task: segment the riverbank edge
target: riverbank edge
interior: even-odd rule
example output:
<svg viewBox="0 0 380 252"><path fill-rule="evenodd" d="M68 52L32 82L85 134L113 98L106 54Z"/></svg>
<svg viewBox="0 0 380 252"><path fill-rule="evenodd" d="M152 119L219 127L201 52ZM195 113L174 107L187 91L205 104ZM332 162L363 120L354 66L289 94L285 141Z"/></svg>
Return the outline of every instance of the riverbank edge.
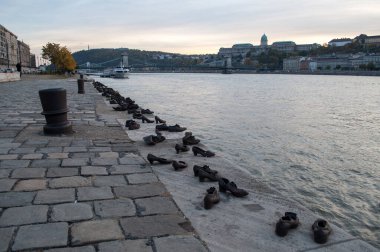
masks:
<svg viewBox="0 0 380 252"><path fill-rule="evenodd" d="M204 158L194 161L193 157L185 154L175 155L173 148L175 144L180 142L181 138L176 135L163 143L153 148L144 144L140 136L153 134L155 128L145 123L138 131L128 131L122 126L126 119L133 119L129 115L116 119L129 137L135 142L140 153L143 158L149 153L171 159L179 159L189 163L186 171L179 173L173 172L171 165L151 166L154 172L164 184L181 210L191 222L202 240L205 241L211 251L233 251L237 246L243 251L277 251L281 248L285 251L307 251L322 248L330 248L335 251L338 246L349 248L353 251L361 251L365 249L369 251L378 251L375 247L361 240L350 235L339 227L332 225L334 230L330 240L327 244L321 245L314 243L310 236L310 226L319 217L304 207L298 202L293 202L285 197L279 192L267 186L254 178L245 171L238 168L220 156L208 159ZM219 173L226 174L240 186L250 192L248 199L239 199L222 195L222 203L228 204L228 211L218 205L213 209L209 211L204 210L201 204L205 191L211 184L199 184L195 182L191 171L192 165L201 163L218 168ZM275 224L285 211L293 211L298 213L303 224L302 231L293 237L279 238L274 234ZM234 223L235 227L242 230L236 231L236 235L223 234L225 230L234 226L230 223ZM105 98L105 106L112 109ZM251 235L255 236L262 241L253 240ZM231 218L231 221L221 218L217 217ZM208 149L203 144L199 146ZM245 217L250 217L248 221Z"/></svg>

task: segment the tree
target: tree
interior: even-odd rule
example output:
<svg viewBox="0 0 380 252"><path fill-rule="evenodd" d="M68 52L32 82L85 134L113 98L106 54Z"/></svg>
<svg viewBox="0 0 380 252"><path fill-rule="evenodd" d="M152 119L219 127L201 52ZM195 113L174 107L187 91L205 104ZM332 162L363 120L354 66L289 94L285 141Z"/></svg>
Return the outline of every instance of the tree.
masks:
<svg viewBox="0 0 380 252"><path fill-rule="evenodd" d="M42 49L42 55L44 59L46 59L50 60L52 64L56 67L57 70L61 72L74 70L76 66L76 63L72 55L68 49L64 46L65 47L60 47L60 45L55 43L50 43L49 41Z"/></svg>
<svg viewBox="0 0 380 252"><path fill-rule="evenodd" d="M373 62L369 62L367 65L367 69L371 71L375 70L376 68L374 63Z"/></svg>

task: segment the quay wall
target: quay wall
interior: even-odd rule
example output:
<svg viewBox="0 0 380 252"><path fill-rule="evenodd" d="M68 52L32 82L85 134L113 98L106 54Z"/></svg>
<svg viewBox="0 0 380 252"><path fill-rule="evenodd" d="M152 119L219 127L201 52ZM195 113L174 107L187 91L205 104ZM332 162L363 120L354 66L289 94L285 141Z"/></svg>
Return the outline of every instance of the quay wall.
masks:
<svg viewBox="0 0 380 252"><path fill-rule="evenodd" d="M12 73L0 73L0 82L3 82L16 81L20 80L20 74L19 72L16 72Z"/></svg>

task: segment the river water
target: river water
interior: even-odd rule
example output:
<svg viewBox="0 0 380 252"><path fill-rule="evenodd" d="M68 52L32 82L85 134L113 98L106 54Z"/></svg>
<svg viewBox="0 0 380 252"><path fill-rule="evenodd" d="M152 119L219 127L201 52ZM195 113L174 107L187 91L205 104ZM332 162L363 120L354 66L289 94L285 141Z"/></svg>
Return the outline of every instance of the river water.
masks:
<svg viewBox="0 0 380 252"><path fill-rule="evenodd" d="M290 75L268 75L174 74L131 74L130 78L123 80L98 78L100 82L117 90L124 96L129 96L144 108L149 108L170 124L177 123L188 128L210 149L248 171L256 178L264 182L354 235L364 239L380 249L380 77Z"/></svg>

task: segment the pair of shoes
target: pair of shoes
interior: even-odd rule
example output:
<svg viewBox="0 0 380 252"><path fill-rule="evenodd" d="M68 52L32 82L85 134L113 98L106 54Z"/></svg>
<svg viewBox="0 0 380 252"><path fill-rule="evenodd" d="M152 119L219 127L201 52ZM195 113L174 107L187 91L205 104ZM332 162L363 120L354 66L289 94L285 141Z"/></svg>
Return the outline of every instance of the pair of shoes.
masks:
<svg viewBox="0 0 380 252"><path fill-rule="evenodd" d="M133 130L141 128L140 127L140 123L139 125L136 121L132 120L127 120L125 124L126 128L127 126L129 130Z"/></svg>
<svg viewBox="0 0 380 252"><path fill-rule="evenodd" d="M195 145L199 143L200 141L201 140L197 139L193 136L192 137L192 132L185 132L185 136L182 139L184 145Z"/></svg>
<svg viewBox="0 0 380 252"><path fill-rule="evenodd" d="M285 215L281 217L277 223L276 224L276 229L275 231L278 236L282 237L286 236L289 230L297 228L299 224L299 220L296 213L290 212L285 212Z"/></svg>
<svg viewBox="0 0 380 252"><path fill-rule="evenodd" d="M181 126L177 124L173 126L168 126L168 131L171 132L181 132L186 130L188 128L184 127L181 127Z"/></svg>
<svg viewBox="0 0 380 252"><path fill-rule="evenodd" d="M142 119L142 114L141 113L136 111L136 112L133 113L133 119Z"/></svg>
<svg viewBox="0 0 380 252"><path fill-rule="evenodd" d="M148 110L150 109L141 109L141 114L152 114L155 112Z"/></svg>
<svg viewBox="0 0 380 252"><path fill-rule="evenodd" d="M156 124L161 123L165 124L166 122L166 121L161 119L157 116L155 116L155 118Z"/></svg>
<svg viewBox="0 0 380 252"><path fill-rule="evenodd" d="M282 237L286 236L289 230L297 228L299 224L299 220L296 213L290 212L285 212L285 215L279 219L279 220L276 224L276 229L275 231L277 235ZM331 234L332 230L329 224L326 220L322 219L318 219L312 224L312 229L314 237L314 241L317 243L322 244L326 243L328 240L329 235Z"/></svg>
<svg viewBox="0 0 380 252"><path fill-rule="evenodd" d="M189 147L185 145L176 144L175 147L176 153L179 154L179 152L185 152L189 151ZM157 126L156 127L157 129Z"/></svg>
<svg viewBox="0 0 380 252"><path fill-rule="evenodd" d="M323 244L327 242L328 238L332 231L332 230L329 224L326 220L322 219L317 219L312 226L312 228L314 236L314 240L316 243Z"/></svg>
<svg viewBox="0 0 380 252"><path fill-rule="evenodd" d="M219 181L219 176L216 174L219 173L215 170L210 169L209 166L205 165L203 167L196 165L193 166L194 176L199 177L199 181L202 182L204 182L206 178L207 179L210 181Z"/></svg>
<svg viewBox="0 0 380 252"><path fill-rule="evenodd" d="M156 130L161 131L167 131L168 130L168 126L164 123L165 124L156 125Z"/></svg>
<svg viewBox="0 0 380 252"><path fill-rule="evenodd" d="M237 188L237 185L233 182L231 180L231 183L228 179L224 178L221 178L218 180L219 184L219 191L222 192L226 193L228 190L233 196L238 197L243 197L247 195L248 195L248 193L247 191L243 189Z"/></svg>
<svg viewBox="0 0 380 252"><path fill-rule="evenodd" d="M120 106L116 107L111 107L116 111L123 111L127 110L127 107L123 106L118 105Z"/></svg>
<svg viewBox="0 0 380 252"><path fill-rule="evenodd" d="M215 203L216 204L219 203L220 199L219 194L216 188L214 187L209 187L211 188L207 189L207 193L203 200L204 202L204 208L207 209L211 209Z"/></svg>
<svg viewBox="0 0 380 252"><path fill-rule="evenodd" d="M160 163L161 164L168 164L172 163L172 160L167 160L169 159L162 158L155 156L154 155L149 153L147 156L147 158L151 165L152 164L155 162L155 161Z"/></svg>
<svg viewBox="0 0 380 252"><path fill-rule="evenodd" d="M145 122L150 123L154 123L154 121L149 119L143 115L141 116L142 122L143 123Z"/></svg>
<svg viewBox="0 0 380 252"><path fill-rule="evenodd" d="M173 160L172 165L175 171L177 171L183 169L187 167L187 163L183 162L185 161L180 161L176 162L178 161L174 161Z"/></svg>
<svg viewBox="0 0 380 252"><path fill-rule="evenodd" d="M153 135L150 135L143 138L144 142L148 145L154 145L163 141L166 139L165 137L159 134L155 135L157 136Z"/></svg>
<svg viewBox="0 0 380 252"><path fill-rule="evenodd" d="M204 157L211 157L215 156L215 153L214 153L210 151L206 151L200 148L201 147L193 146L192 149L194 156L198 156L196 155L199 154Z"/></svg>

